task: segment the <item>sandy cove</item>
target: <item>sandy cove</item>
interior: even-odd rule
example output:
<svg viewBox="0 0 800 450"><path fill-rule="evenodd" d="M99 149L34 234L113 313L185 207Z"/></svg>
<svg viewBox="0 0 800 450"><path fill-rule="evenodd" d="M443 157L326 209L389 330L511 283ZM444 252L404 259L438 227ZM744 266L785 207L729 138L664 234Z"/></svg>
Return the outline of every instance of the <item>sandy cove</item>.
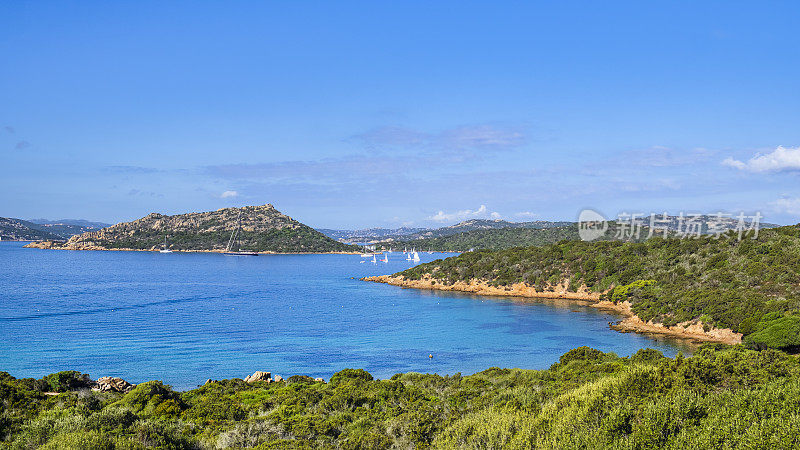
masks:
<svg viewBox="0 0 800 450"><path fill-rule="evenodd" d="M503 287L490 286L485 282L473 281L469 283L465 282L457 282L451 285L442 284L428 277L418 280L414 280L385 275L366 277L361 280L388 284L408 288L466 292L481 295L529 298L574 300L588 303L589 306L612 311L625 317L611 328L617 331L664 335L697 342L717 342L732 345L741 343L742 335L731 330L712 328L705 332L702 322L684 322L671 327L649 321L645 322L633 313L629 302L615 303L601 299L601 293L591 292L586 286L582 286L575 292L568 291L566 283L553 286L551 291L537 291L534 287L521 283Z"/></svg>

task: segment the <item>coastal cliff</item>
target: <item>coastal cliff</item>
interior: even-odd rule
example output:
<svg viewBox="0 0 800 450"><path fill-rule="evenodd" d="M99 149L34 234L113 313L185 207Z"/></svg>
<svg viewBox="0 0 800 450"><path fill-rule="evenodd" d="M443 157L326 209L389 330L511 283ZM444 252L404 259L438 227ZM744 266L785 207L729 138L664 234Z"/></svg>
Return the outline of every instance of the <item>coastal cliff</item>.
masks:
<svg viewBox="0 0 800 450"><path fill-rule="evenodd" d="M26 247L48 249L91 250L159 250L166 240L170 249L181 251L224 251L232 232L239 226L235 250L283 253L354 252L358 248L338 242L278 211L270 204L258 206L249 206L238 208L226 208L215 211L174 215L152 213L136 221L120 223L103 229L74 236L65 242L47 241L31 243Z"/></svg>
<svg viewBox="0 0 800 450"><path fill-rule="evenodd" d="M408 288L463 292L491 296L506 296L524 298L577 300L587 302L589 306L613 311L625 317L611 328L623 332L634 332L646 334L660 334L700 342L718 342L732 345L742 343L742 333L736 333L729 329L719 329L705 326L701 321L689 321L670 326L650 321L644 321L631 310L631 303L626 301L617 303L602 299L605 293L591 292L584 284L575 291L570 291L567 283L563 282L539 291L533 286L522 283L516 283L509 286L493 286L486 282L477 280L463 281L447 284L427 276L417 279L408 279L400 275L363 277L364 281L383 283Z"/></svg>

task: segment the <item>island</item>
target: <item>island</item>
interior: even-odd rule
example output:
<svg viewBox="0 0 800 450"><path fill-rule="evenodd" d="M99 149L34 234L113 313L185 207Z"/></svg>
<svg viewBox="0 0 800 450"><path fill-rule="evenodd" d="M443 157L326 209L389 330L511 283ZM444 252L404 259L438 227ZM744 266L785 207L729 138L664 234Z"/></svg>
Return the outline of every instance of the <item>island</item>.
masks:
<svg viewBox="0 0 800 450"><path fill-rule="evenodd" d="M166 247L174 251L199 251L222 252L227 249L232 233L237 230L235 250L278 253L329 253L340 252L351 253L360 250L355 246L341 243L280 212L270 204L265 205L224 208L215 211L169 215L153 213L134 221L119 223L100 230L76 235L65 242L50 240L33 242L25 246L31 248L79 250L133 250L156 251Z"/></svg>

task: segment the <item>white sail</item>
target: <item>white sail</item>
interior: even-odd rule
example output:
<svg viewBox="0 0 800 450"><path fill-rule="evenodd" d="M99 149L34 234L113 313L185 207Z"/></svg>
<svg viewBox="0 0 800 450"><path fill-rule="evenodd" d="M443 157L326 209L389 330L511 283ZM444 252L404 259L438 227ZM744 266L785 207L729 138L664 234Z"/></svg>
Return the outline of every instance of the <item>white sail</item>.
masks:
<svg viewBox="0 0 800 450"><path fill-rule="evenodd" d="M255 251L243 251L239 247L235 252L232 247L236 244L239 230L241 226L240 220L242 212L240 208L237 218L237 222L235 230L232 233L225 251L223 254L229 256L258 256L258 253Z"/></svg>
<svg viewBox="0 0 800 450"><path fill-rule="evenodd" d="M158 252L163 253L172 253L172 252L169 248L167 243L167 239L165 235L164 242L162 249Z"/></svg>

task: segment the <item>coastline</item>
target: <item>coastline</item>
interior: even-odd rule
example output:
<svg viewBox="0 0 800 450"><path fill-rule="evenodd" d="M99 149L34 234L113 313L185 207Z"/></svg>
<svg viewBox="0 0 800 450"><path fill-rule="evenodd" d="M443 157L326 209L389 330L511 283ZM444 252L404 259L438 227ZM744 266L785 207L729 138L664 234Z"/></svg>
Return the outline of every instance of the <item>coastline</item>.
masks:
<svg viewBox="0 0 800 450"><path fill-rule="evenodd" d="M363 281L382 283L407 288L464 292L480 295L546 299L559 299L585 302L592 307L611 311L623 317L621 321L611 327L614 331L664 335L679 339L697 342L713 342L731 345L740 344L743 336L728 329L711 328L706 331L702 322L686 322L670 326L643 320L631 311L631 305L628 301L617 304L606 300L601 300L601 293L592 292L585 286L581 286L577 292L568 291L566 282L552 287L553 291L537 291L534 287L521 283L503 287L491 286L487 283L474 280L469 283L459 282L450 285L440 284L429 277L418 280L411 280L398 276L382 275L362 278Z"/></svg>
<svg viewBox="0 0 800 450"><path fill-rule="evenodd" d="M26 248L30 248L50 250L92 251L116 251L139 252L159 252L160 248L148 249L118 248L108 248L96 246L85 246L81 247L75 246L56 246L53 241L32 241L22 247ZM282 255L291 254L301 255L306 254L310 255L315 254L339 254L356 255L360 252L343 252L339 251L325 252L283 252L265 251L263 252L256 252L260 255L278 254ZM215 250L193 249L188 250L172 250L173 253L225 253L224 249ZM25 241L16 241L19 242L27 242Z"/></svg>

